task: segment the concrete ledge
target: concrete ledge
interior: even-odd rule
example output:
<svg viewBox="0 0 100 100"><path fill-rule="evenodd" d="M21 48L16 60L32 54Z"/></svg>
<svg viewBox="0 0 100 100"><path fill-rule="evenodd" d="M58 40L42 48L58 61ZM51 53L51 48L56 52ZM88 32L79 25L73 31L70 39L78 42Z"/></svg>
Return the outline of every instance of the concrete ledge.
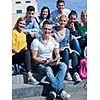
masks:
<svg viewBox="0 0 100 100"><path fill-rule="evenodd" d="M12 98L15 99L28 97L39 96L42 94L43 86L41 85L42 86L38 85L34 85L22 84L16 84L12 86Z"/></svg>

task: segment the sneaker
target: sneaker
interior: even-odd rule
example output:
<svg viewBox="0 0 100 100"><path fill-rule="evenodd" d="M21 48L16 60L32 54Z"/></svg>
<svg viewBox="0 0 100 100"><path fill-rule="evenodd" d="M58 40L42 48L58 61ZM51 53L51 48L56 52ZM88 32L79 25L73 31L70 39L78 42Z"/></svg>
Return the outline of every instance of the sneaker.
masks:
<svg viewBox="0 0 100 100"><path fill-rule="evenodd" d="M71 81L73 80L70 73L68 72L66 76L66 80Z"/></svg>
<svg viewBox="0 0 100 100"><path fill-rule="evenodd" d="M49 94L52 100L55 100L57 95L56 94L54 91L50 91Z"/></svg>
<svg viewBox="0 0 100 100"><path fill-rule="evenodd" d="M67 92L63 90L60 94L60 96L62 100L66 100L71 97L71 95L67 93L65 93Z"/></svg>
<svg viewBox="0 0 100 100"><path fill-rule="evenodd" d="M39 82L33 77L28 77L28 84L35 85L39 84Z"/></svg>
<svg viewBox="0 0 100 100"><path fill-rule="evenodd" d="M78 82L82 81L78 73L76 71L73 76L74 80L77 82Z"/></svg>

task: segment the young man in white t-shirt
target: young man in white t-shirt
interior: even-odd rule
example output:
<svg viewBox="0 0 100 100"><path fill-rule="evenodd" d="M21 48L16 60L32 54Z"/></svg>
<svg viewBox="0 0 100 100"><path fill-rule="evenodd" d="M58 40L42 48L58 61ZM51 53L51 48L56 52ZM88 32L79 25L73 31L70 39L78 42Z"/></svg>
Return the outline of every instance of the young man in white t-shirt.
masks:
<svg viewBox="0 0 100 100"><path fill-rule="evenodd" d="M53 100L55 99L58 94L62 99L63 100L65 100L71 96L63 90L63 84L64 78L66 74L67 69L67 65L66 64L59 61L60 56L59 51L59 45L51 35L52 27L52 23L48 20L46 20L43 24L42 29L43 33L39 40L38 39L34 39L31 45L32 59L36 64L37 62L36 69L39 71L37 72L42 71L43 71L45 75L46 75L51 86L51 88L50 95ZM57 61L53 61L53 51L55 55L55 58L59 59ZM56 71L56 75L55 76L54 71Z"/></svg>

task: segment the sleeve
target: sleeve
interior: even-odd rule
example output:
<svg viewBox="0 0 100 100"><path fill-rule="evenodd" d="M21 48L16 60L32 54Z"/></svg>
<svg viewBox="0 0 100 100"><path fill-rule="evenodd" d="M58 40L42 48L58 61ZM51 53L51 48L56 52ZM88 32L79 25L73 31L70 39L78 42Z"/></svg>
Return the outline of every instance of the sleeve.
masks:
<svg viewBox="0 0 100 100"><path fill-rule="evenodd" d="M38 50L39 40L38 39L34 39L31 44L31 50Z"/></svg>
<svg viewBox="0 0 100 100"><path fill-rule="evenodd" d="M56 41L53 37L52 39L55 47L53 48L59 48L59 43L57 42Z"/></svg>
<svg viewBox="0 0 100 100"><path fill-rule="evenodd" d="M14 30L12 32L12 48L16 48L16 34Z"/></svg>
<svg viewBox="0 0 100 100"><path fill-rule="evenodd" d="M27 36L28 33L26 32L30 31L33 32L37 32L37 34L40 30L39 26L35 19L33 19L31 24L30 24L26 26L25 27L23 30L23 31Z"/></svg>

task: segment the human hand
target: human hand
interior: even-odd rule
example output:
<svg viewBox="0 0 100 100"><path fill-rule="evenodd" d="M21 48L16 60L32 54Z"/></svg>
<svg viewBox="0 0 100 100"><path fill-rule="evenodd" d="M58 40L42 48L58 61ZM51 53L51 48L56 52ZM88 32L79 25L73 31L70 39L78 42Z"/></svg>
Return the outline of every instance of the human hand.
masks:
<svg viewBox="0 0 100 100"><path fill-rule="evenodd" d="M34 33L29 31L28 34L32 37L34 37Z"/></svg>

